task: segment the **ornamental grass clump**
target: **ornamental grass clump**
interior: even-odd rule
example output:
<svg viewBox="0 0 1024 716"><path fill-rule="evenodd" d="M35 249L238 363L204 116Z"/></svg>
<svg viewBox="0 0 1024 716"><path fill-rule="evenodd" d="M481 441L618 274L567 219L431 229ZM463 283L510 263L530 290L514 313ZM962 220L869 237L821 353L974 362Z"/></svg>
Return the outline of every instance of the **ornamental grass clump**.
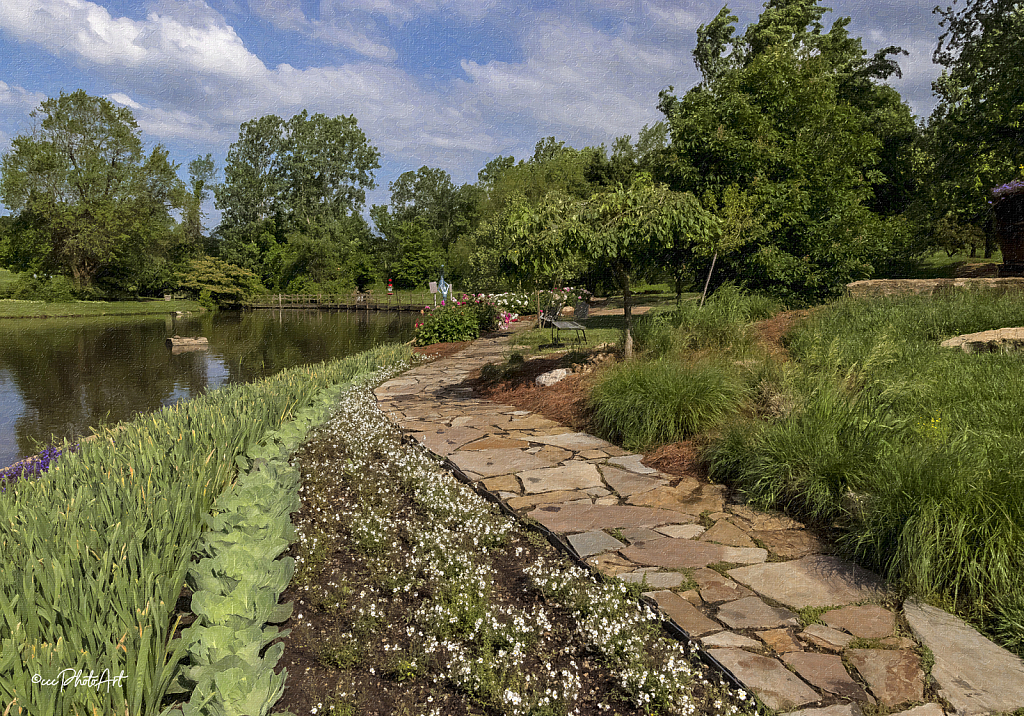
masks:
<svg viewBox="0 0 1024 716"><path fill-rule="evenodd" d="M686 364L666 359L652 361L631 361L613 367L594 388L589 399L594 422L602 435L630 450L642 451L660 444L677 441L708 430L728 415L736 411L745 396L743 382L731 364L717 361L704 361L694 364Z"/></svg>
<svg viewBox="0 0 1024 716"><path fill-rule="evenodd" d="M1024 324L1024 296L979 291L958 291L942 296L843 300L821 311L793 333L788 347L795 360L795 408L770 420L734 426L706 454L713 480L729 482L762 506L786 509L801 519L835 529L839 548L907 591L946 604L1019 653L1024 653L1024 592L1019 577L1024 569L1024 424L1024 356L1019 353L968 354L939 346L940 342L955 335Z"/></svg>
<svg viewBox="0 0 1024 716"><path fill-rule="evenodd" d="M672 313L668 314L668 320L677 328L677 341L683 347L691 349L711 348L724 350L744 347L750 344L751 338L749 327L751 323L769 318L781 309L781 305L774 299L756 294L751 294L732 284L728 284L716 290L701 307L697 301L687 301L680 304Z"/></svg>

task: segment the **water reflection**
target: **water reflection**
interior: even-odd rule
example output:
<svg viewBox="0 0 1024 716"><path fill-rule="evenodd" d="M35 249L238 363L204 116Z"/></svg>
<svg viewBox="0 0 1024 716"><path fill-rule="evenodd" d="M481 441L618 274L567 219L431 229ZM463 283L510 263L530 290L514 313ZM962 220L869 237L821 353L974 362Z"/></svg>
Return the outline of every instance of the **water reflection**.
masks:
<svg viewBox="0 0 1024 716"><path fill-rule="evenodd" d="M29 454L52 436L72 438L89 434L90 426L115 423L229 383L254 380L290 367L354 353L384 342L409 340L413 334L413 316L406 314L266 310L189 316L58 319L0 319L0 467ZM165 345L165 338L172 335L208 337L209 350L174 353Z"/></svg>

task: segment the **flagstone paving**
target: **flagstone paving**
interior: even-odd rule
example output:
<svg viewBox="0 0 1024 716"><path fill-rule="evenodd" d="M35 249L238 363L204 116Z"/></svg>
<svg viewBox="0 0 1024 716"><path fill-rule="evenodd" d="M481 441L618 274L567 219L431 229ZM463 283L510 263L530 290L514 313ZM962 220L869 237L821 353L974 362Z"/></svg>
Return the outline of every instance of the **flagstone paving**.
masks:
<svg viewBox="0 0 1024 716"><path fill-rule="evenodd" d="M665 474L642 463L644 458L590 435L558 424L539 415L479 398L464 382L476 369L505 359L510 335L479 339L458 354L414 367L375 390L379 405L389 418L433 453L447 458L472 480L502 499L508 507L565 538L579 556L600 572L651 589L644 594L771 708L805 716L861 716L861 705L879 703L902 716L944 716L945 711L968 716L1011 711L1024 707L1024 662L989 641L954 616L933 608L908 602L902 614L913 635L901 630L894 598L875 574L828 554L827 546L795 520L729 502L725 487ZM935 663L928 675L922 668L920 643L932 651ZM807 608L821 617L801 628L798 611ZM945 703L920 703L935 692Z"/></svg>

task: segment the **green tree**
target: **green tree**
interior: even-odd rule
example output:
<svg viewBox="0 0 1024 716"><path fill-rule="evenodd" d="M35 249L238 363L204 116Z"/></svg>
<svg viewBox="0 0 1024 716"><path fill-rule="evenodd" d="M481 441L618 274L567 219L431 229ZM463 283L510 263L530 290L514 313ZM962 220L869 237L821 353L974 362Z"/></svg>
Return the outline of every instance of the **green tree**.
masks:
<svg viewBox="0 0 1024 716"><path fill-rule="evenodd" d="M638 173L630 184L598 191L585 200L574 200L564 195L549 198L538 212L524 199L516 203L506 219L509 238L508 260L528 274L537 275L564 270L572 261L582 259L596 262L612 274L623 294L623 312L625 320L625 358L631 358L633 351L632 284L659 265L667 249L684 244L696 252L710 255L719 237L718 220L704 209L692 194L672 191L667 186L655 183L648 173Z"/></svg>
<svg viewBox="0 0 1024 716"><path fill-rule="evenodd" d="M939 223L935 224L936 238L945 235L949 224L971 225L988 228L990 189L1017 177L1024 162L1024 7L1016 0L970 0L941 10L943 32L933 57L934 61L946 68L932 86L938 102L930 118L926 135L927 147L933 162L928 184L931 202L930 213ZM993 232L987 231L984 255L990 256L994 248Z"/></svg>
<svg viewBox="0 0 1024 716"><path fill-rule="evenodd" d="M176 207L179 181L165 149L158 146L145 156L138 128L131 111L80 91L44 100L32 116L40 120L31 133L14 138L11 151L3 156L0 196L16 217L8 238L6 259L12 269L71 276L81 290L89 287L106 272L114 276L123 289L140 288L124 284L124 276L137 275L138 266L152 268L163 257L173 224L170 213Z"/></svg>
<svg viewBox="0 0 1024 716"><path fill-rule="evenodd" d="M187 192L183 202L181 229L183 236L184 252L195 254L205 249L205 240L203 223L206 218L203 205L213 192L216 176L216 168L211 153L202 157L198 157L188 164L189 179Z"/></svg>
<svg viewBox="0 0 1024 716"><path fill-rule="evenodd" d="M365 224L354 220L365 204L365 191L375 187L373 173L379 166L379 154L359 128L355 116L328 117L304 111L286 121L271 114L242 124L238 141L232 144L227 156L224 183L215 188L216 206L224 212L218 232L222 239L219 254L257 273L267 285L279 287L296 279L295 271L313 270L315 277L303 274L312 280L338 273L337 268L322 260L327 254L346 255L351 245L365 240ZM341 267L341 272L352 278L349 267Z"/></svg>
<svg viewBox="0 0 1024 716"><path fill-rule="evenodd" d="M660 106L669 123L672 141L663 169L673 188L711 198L716 206L725 206L725 191L734 186L756 204L762 222L775 226L775 231L761 231L725 264L726 273L751 286L772 291L796 301L820 299L838 292L847 281L867 277L895 251L900 251L898 221L882 219L907 199L906 175L916 134L912 114L893 89L878 83L899 70L890 56L902 51L889 46L870 57L845 30L850 18L840 18L827 32L820 21L826 10L812 0L769 0L757 22L735 37L734 18L725 7L709 25L700 27L694 57L704 80L679 99L670 91L662 92Z"/></svg>
<svg viewBox="0 0 1024 716"><path fill-rule="evenodd" d="M239 304L261 292L263 288L256 275L247 270L214 257L205 256L193 259L186 264L178 276L178 287L191 291L198 296L208 296L219 305Z"/></svg>

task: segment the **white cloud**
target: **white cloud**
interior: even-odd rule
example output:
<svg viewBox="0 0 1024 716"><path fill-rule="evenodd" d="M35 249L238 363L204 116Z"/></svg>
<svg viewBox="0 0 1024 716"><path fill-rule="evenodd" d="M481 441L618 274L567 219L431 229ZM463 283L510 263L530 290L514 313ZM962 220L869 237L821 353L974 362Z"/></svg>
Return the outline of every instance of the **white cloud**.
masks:
<svg viewBox="0 0 1024 716"><path fill-rule="evenodd" d="M385 43L372 39L366 31L357 29L349 12L341 13L321 13L321 19L310 19L304 13L299 0L250 0L250 9L262 18L270 22L279 29L298 33L333 46L348 49L366 57L381 60L394 57L394 51Z"/></svg>

